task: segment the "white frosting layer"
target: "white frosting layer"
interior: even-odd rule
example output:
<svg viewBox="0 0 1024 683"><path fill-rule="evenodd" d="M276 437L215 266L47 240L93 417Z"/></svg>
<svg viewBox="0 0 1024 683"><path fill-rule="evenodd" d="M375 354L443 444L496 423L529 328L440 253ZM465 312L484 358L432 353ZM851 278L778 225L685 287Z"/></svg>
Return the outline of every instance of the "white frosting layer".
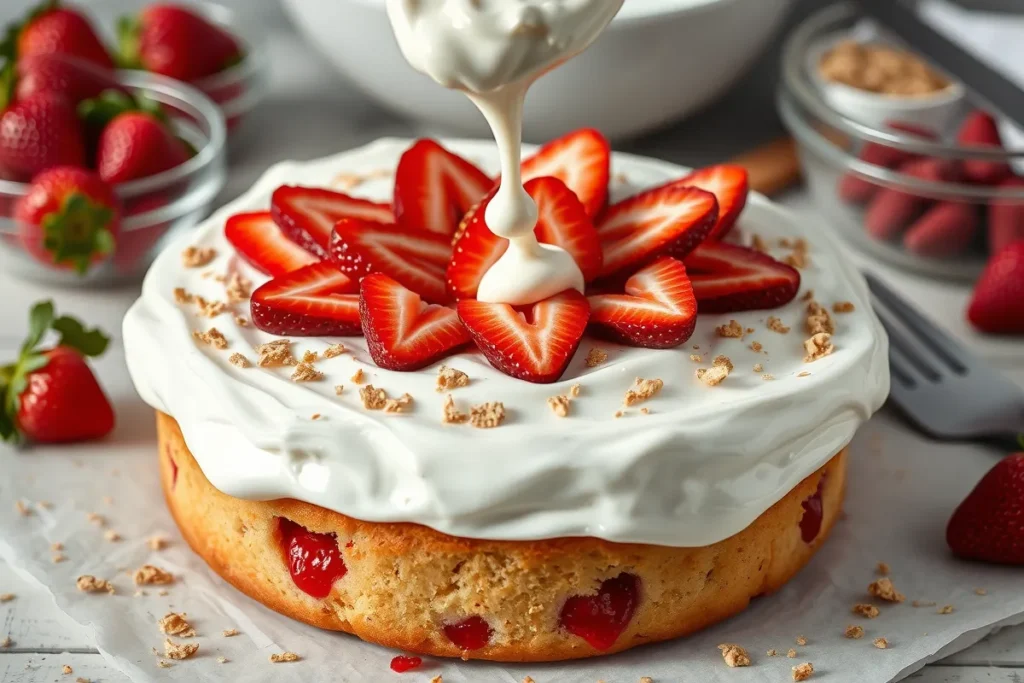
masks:
<svg viewBox="0 0 1024 683"><path fill-rule="evenodd" d="M146 278L142 296L125 317L124 336L129 370L144 401L178 419L189 447L212 484L229 495L251 499L296 498L365 520L417 522L450 534L477 538L523 540L567 536L594 536L616 541L692 546L712 544L740 531L850 441L856 429L880 407L889 391L885 336L870 308L865 284L821 229L810 233L789 213L753 195L739 224L746 237L755 232L770 241L803 236L811 243L811 265L801 273L819 302L853 301L855 312L836 316L835 353L812 364L803 363L803 303L796 301L779 310L701 317L691 342L675 350L636 350L586 338L559 384L536 385L511 378L491 368L479 352L465 351L444 362L471 375L471 385L452 392L461 410L485 401L503 401L510 416L502 427L489 430L440 423L443 395L434 391L436 367L409 374L381 370L372 363L362 338L296 340L295 355L343 341L352 352L317 364L328 376L321 382L293 383L289 369L235 368L227 359L236 350L255 360L254 346L273 338L251 327L239 327L228 313L210 321L174 301L172 290L178 286L211 299L223 299L222 285L201 273L239 267L258 284L266 279L239 262L222 234L224 220L233 213L267 208L272 191L282 183L324 185L339 175L393 169L408 140L382 140L367 147L315 162L277 164L253 188L161 254ZM672 165L617 153L612 166L635 187L613 187L616 198L687 172ZM411 414L389 414L364 410L349 377L361 367L368 381L396 396L408 391L416 400ZM663 393L644 404L651 412L644 416L634 407L617 420L624 393L637 377L664 379ZM736 368L721 386L705 387L694 375L720 353L730 357ZM492 144L455 140L447 145L493 172L497 163ZM183 269L179 252L189 244L215 247L219 256L207 269ZM569 418L555 417L545 402L578 382L582 387ZM218 327L231 343L226 352L195 344L191 331ZM732 318L756 331L742 340L717 338L714 329ZM391 179L377 179L354 191L379 200L390 197ZM588 369L583 359L593 345L609 352L607 363ZM785 336L765 329L767 316L778 316L793 330ZM752 367L758 362L776 379L766 382ZM761 354L749 349L752 340L764 345ZM335 396L334 385L345 384L343 395Z"/></svg>

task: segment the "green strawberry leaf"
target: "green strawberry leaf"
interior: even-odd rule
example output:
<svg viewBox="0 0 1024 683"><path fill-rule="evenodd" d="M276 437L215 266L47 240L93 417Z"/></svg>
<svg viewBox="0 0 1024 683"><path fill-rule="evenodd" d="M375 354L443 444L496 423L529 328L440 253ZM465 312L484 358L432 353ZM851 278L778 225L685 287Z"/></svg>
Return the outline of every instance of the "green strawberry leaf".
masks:
<svg viewBox="0 0 1024 683"><path fill-rule="evenodd" d="M26 356L36 349L51 326L54 320L54 303L50 300L36 303L29 312L29 333L21 349L21 356Z"/></svg>
<svg viewBox="0 0 1024 683"><path fill-rule="evenodd" d="M105 256L113 252L115 244L109 227L115 215L112 208L92 200L82 192L73 192L64 199L60 210L46 215L41 222L43 230L43 245L53 256L54 264L71 264L79 275L83 275L88 271L96 256Z"/></svg>
<svg viewBox="0 0 1024 683"><path fill-rule="evenodd" d="M16 444L19 440L19 435L12 417L4 410L0 410L0 440L7 443Z"/></svg>
<svg viewBox="0 0 1024 683"><path fill-rule="evenodd" d="M14 101L14 94L17 81L16 64L14 59L8 58L0 71L0 111L6 110L7 105Z"/></svg>
<svg viewBox="0 0 1024 683"><path fill-rule="evenodd" d="M100 356L108 346L110 338L97 328L86 329L80 321L70 316L62 316L54 321L51 327L60 334L59 345L72 347L84 355L90 357Z"/></svg>
<svg viewBox="0 0 1024 683"><path fill-rule="evenodd" d="M1023 452L1024 450L1024 433L1018 435L1018 442Z"/></svg>
<svg viewBox="0 0 1024 683"><path fill-rule="evenodd" d="M117 62L120 67L126 69L144 69L141 59L141 45L140 38L142 27L140 18L136 16L123 16L117 20L116 31L118 48L117 53Z"/></svg>
<svg viewBox="0 0 1024 683"><path fill-rule="evenodd" d="M97 97L84 100L79 103L77 111L79 117L85 125L97 131L101 130L115 118L122 113L138 110L139 106L134 98L121 90L109 89L102 92Z"/></svg>

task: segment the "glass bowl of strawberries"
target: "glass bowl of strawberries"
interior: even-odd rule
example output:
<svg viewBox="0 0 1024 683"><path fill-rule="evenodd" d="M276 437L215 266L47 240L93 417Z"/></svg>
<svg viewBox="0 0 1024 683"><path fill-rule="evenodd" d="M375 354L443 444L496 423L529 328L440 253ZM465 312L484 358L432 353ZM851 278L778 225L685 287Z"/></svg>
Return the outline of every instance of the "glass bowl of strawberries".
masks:
<svg viewBox="0 0 1024 683"><path fill-rule="evenodd" d="M796 139L804 175L815 202L834 228L847 242L863 252L909 271L947 280L975 281L989 259L1015 242L1024 240L1024 150L1007 145L1009 125L970 103L970 93L958 113L938 119L928 116L932 92L901 92L904 87L921 89L922 60L901 56L896 47L862 49L853 42L866 26L852 5L840 4L822 10L805 21L788 39L784 51L778 104L784 123ZM836 74L842 78L843 87L872 87L862 98L872 100L872 121L849 108L837 108L822 77ZM841 51L818 60L809 59L823 42L836 41L836 36L848 36ZM894 88L892 94L883 89L887 82Z"/></svg>
<svg viewBox="0 0 1024 683"><path fill-rule="evenodd" d="M110 284L139 278L171 235L194 227L207 213L226 180L226 131L223 113L211 99L193 87L165 77L138 71L112 71L75 56L45 54L20 57L13 70L15 85L8 100L0 108L0 271L39 281L73 286Z"/></svg>

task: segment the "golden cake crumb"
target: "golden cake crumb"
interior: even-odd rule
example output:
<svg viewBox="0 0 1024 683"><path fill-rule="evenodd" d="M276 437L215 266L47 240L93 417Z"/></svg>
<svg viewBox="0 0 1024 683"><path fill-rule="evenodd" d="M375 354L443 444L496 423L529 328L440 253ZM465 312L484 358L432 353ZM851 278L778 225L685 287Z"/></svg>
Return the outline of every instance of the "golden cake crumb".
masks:
<svg viewBox="0 0 1024 683"><path fill-rule="evenodd" d="M647 400L655 396L662 390L664 383L661 379L645 379L637 377L634 383L634 387L626 391L624 398L624 405L628 407Z"/></svg>
<svg viewBox="0 0 1024 683"><path fill-rule="evenodd" d="M435 390L440 393L468 386L470 382L468 374L457 369L442 365L438 370Z"/></svg>
<svg viewBox="0 0 1024 683"><path fill-rule="evenodd" d="M554 414L563 418L568 417L570 409L570 400L568 396L563 395L549 397L547 400L547 404Z"/></svg>
<svg viewBox="0 0 1024 683"><path fill-rule="evenodd" d="M857 603L852 608L852 613L871 619L876 618L880 613L877 607L873 605L865 603Z"/></svg>
<svg viewBox="0 0 1024 683"><path fill-rule="evenodd" d="M646 415L650 413L650 412L649 408L645 407L641 407L639 412L644 415Z"/></svg>
<svg viewBox="0 0 1024 683"><path fill-rule="evenodd" d="M200 343L211 346L218 350L223 350L228 348L228 341L217 328L213 327L206 332L201 332L197 330L193 332L193 337Z"/></svg>
<svg viewBox="0 0 1024 683"><path fill-rule="evenodd" d="M299 382L320 381L325 377L324 373L320 372L310 363L303 361L298 364L295 369L290 378L294 382Z"/></svg>
<svg viewBox="0 0 1024 683"><path fill-rule="evenodd" d="M15 500L15 509L17 513L21 516L28 516L32 515L32 510L21 500Z"/></svg>
<svg viewBox="0 0 1024 683"><path fill-rule="evenodd" d="M716 333L719 337L728 338L741 338L745 335L743 328L736 320L732 319L727 324L716 327Z"/></svg>
<svg viewBox="0 0 1024 683"><path fill-rule="evenodd" d="M815 335L821 333L834 334L835 330L835 324L828 310L812 299L807 305L807 313L805 321L806 329L808 334Z"/></svg>
<svg viewBox="0 0 1024 683"><path fill-rule="evenodd" d="M746 335L747 334L751 334L755 332L755 328L751 327L747 327L745 330Z"/></svg>
<svg viewBox="0 0 1024 683"><path fill-rule="evenodd" d="M773 375L769 373L765 373L767 374L763 374L761 378L765 381L769 381L774 380L774 375Z"/></svg>
<svg viewBox="0 0 1024 683"><path fill-rule="evenodd" d="M133 577L135 585L166 585L174 583L175 580L173 575L156 566L147 564L142 566L134 572Z"/></svg>
<svg viewBox="0 0 1024 683"><path fill-rule="evenodd" d="M585 361L586 367L595 367L607 361L608 355L604 350L597 347L592 347L588 352Z"/></svg>
<svg viewBox="0 0 1024 683"><path fill-rule="evenodd" d="M237 272L233 272L228 279L225 285L225 290L229 303L235 303L248 300L251 295L252 282Z"/></svg>
<svg viewBox="0 0 1024 683"><path fill-rule="evenodd" d="M303 353L303 356L301 362L306 363L311 365L317 362L319 358L318 352L310 350L308 350Z"/></svg>
<svg viewBox="0 0 1024 683"><path fill-rule="evenodd" d="M716 366L709 369L701 368L696 371L697 378L703 383L708 386L716 386L720 384L727 378L730 373L729 368L725 366Z"/></svg>
<svg viewBox="0 0 1024 683"><path fill-rule="evenodd" d="M240 632L233 628L231 628L222 630L222 637L233 637L238 635Z"/></svg>
<svg viewBox="0 0 1024 683"><path fill-rule="evenodd" d="M182 251L181 256L183 266L187 268L197 268L202 267L210 263L216 256L216 250L210 247L198 247L194 245L190 245Z"/></svg>
<svg viewBox="0 0 1024 683"><path fill-rule="evenodd" d="M504 421L506 414L504 406L502 402L490 402L471 407L470 418L470 424L477 428L494 428L500 426Z"/></svg>
<svg viewBox="0 0 1024 683"><path fill-rule="evenodd" d="M104 538L109 542L118 542L122 540L121 535L117 532L113 530L108 530L104 532Z"/></svg>
<svg viewBox="0 0 1024 683"><path fill-rule="evenodd" d="M869 595L889 602L900 603L904 602L905 596L897 590L889 578L883 577L869 584L867 590Z"/></svg>
<svg viewBox="0 0 1024 683"><path fill-rule="evenodd" d="M347 352L347 348L341 343L336 343L324 350L323 355L324 359L329 359L337 357Z"/></svg>
<svg viewBox="0 0 1024 683"><path fill-rule="evenodd" d="M804 362L807 363L813 362L829 355L834 352L835 348L831 341L831 335L827 333L821 332L814 335L804 342L804 347L805 351Z"/></svg>
<svg viewBox="0 0 1024 683"><path fill-rule="evenodd" d="M215 300L209 301L200 296L196 296L195 299L197 305L199 316L209 318L215 318L222 314L226 309L226 305L224 302Z"/></svg>
<svg viewBox="0 0 1024 683"><path fill-rule="evenodd" d="M334 390L335 394L338 396L342 395L344 389L344 385L335 385Z"/></svg>
<svg viewBox="0 0 1024 683"><path fill-rule="evenodd" d="M279 339L256 346L255 350L258 355L257 366L264 367L296 366L297 362L291 351L291 340L285 339Z"/></svg>
<svg viewBox="0 0 1024 683"><path fill-rule="evenodd" d="M751 660L746 650L741 645L725 643L717 645L727 666L732 667L745 667L751 665Z"/></svg>
<svg viewBox="0 0 1024 683"><path fill-rule="evenodd" d="M855 306L851 301L847 301L834 302L832 309L834 313L840 314L844 314L852 312L855 310Z"/></svg>
<svg viewBox="0 0 1024 683"><path fill-rule="evenodd" d="M384 408L388 399L385 389L377 389L371 384L361 388L359 391L360 398L365 409L370 410L380 410Z"/></svg>
<svg viewBox="0 0 1024 683"><path fill-rule="evenodd" d="M313 421L319 420L322 416L320 413L315 413L313 414L312 414L310 419Z"/></svg>
<svg viewBox="0 0 1024 683"><path fill-rule="evenodd" d="M792 667L792 677L794 681L803 681L808 679L813 675L814 671L813 665L809 662L806 662L799 665Z"/></svg>
<svg viewBox="0 0 1024 683"><path fill-rule="evenodd" d="M270 655L269 660L272 663L283 663L299 661L301 657L294 652L286 651L281 653L274 653Z"/></svg>
<svg viewBox="0 0 1024 683"><path fill-rule="evenodd" d="M768 316L766 323L766 327L770 330L780 334L787 334L791 328L787 326L778 317L772 316Z"/></svg>
<svg viewBox="0 0 1024 683"><path fill-rule="evenodd" d="M701 355L697 354L690 354L689 358L690 358L691 361L696 362L702 362L703 359Z"/></svg>
<svg viewBox="0 0 1024 683"><path fill-rule="evenodd" d="M770 657L774 657L778 655L778 653L776 649L768 649L766 652L766 656Z"/></svg>
<svg viewBox="0 0 1024 683"><path fill-rule="evenodd" d="M571 385L569 392L570 397L575 398L579 397L581 390L581 384L577 383Z"/></svg>
<svg viewBox="0 0 1024 683"><path fill-rule="evenodd" d="M797 656L797 651L794 649L790 648L787 652L787 658L796 658Z"/></svg>
<svg viewBox="0 0 1024 683"><path fill-rule="evenodd" d="M76 583L76 587L80 592L95 593L106 593L113 594L115 591L113 585L106 580L98 578L92 575L82 575L77 578Z"/></svg>
<svg viewBox="0 0 1024 683"><path fill-rule="evenodd" d="M249 323L248 319L242 316L236 315L234 319L236 324L241 327L247 327Z"/></svg>
<svg viewBox="0 0 1024 683"><path fill-rule="evenodd" d="M815 295L813 289L809 289L802 295L801 300L804 301L809 301L813 300Z"/></svg>
<svg viewBox="0 0 1024 683"><path fill-rule="evenodd" d="M355 384L362 384L364 380L364 372L362 368L358 368L350 378L350 380Z"/></svg>
<svg viewBox="0 0 1024 683"><path fill-rule="evenodd" d="M176 287L173 291L173 296L176 303L181 304L191 304L194 300L194 296L182 287Z"/></svg>
<svg viewBox="0 0 1024 683"><path fill-rule="evenodd" d="M844 637L851 639L861 639L864 635L864 630L862 626L856 625L848 625L844 632Z"/></svg>
<svg viewBox="0 0 1024 683"><path fill-rule="evenodd" d="M768 245L760 235L756 233L752 235L751 242L751 248L759 252L764 253L768 253L769 249Z"/></svg>
<svg viewBox="0 0 1024 683"><path fill-rule="evenodd" d="M929 607L934 607L937 603L933 601L927 601L915 600L911 603L913 608Z"/></svg>
<svg viewBox="0 0 1024 683"><path fill-rule="evenodd" d="M619 418L623 417L624 413L622 410L619 410L614 413L614 418L618 419Z"/></svg>
<svg viewBox="0 0 1024 683"><path fill-rule="evenodd" d="M430 683L443 683L443 676L441 675L437 675L431 679Z"/></svg>
<svg viewBox="0 0 1024 683"><path fill-rule="evenodd" d="M192 625L188 622L184 613L180 613L170 612L158 621L158 627L164 634L177 636L183 638L194 637L196 632Z"/></svg>
<svg viewBox="0 0 1024 683"><path fill-rule="evenodd" d="M878 637L873 640L873 644L875 648L882 649L887 649L889 645L888 640L884 637Z"/></svg>
<svg viewBox="0 0 1024 683"><path fill-rule="evenodd" d="M536 683L532 677L528 676L524 677L524 678L522 683Z"/></svg>
<svg viewBox="0 0 1024 683"><path fill-rule="evenodd" d="M879 562L876 567L877 573L882 576L886 576L891 573L891 569L889 565L885 562Z"/></svg>
<svg viewBox="0 0 1024 683"><path fill-rule="evenodd" d="M15 599L15 594L11 593L0 594L0 603L4 603L9 602Z"/></svg>
<svg viewBox="0 0 1024 683"><path fill-rule="evenodd" d="M753 341L750 345L750 349L755 352L761 352L763 348L762 344L756 341Z"/></svg>
<svg viewBox="0 0 1024 683"><path fill-rule="evenodd" d="M941 607L937 610L937 614L944 615L952 614L955 610L954 606L948 604Z"/></svg>
<svg viewBox="0 0 1024 683"><path fill-rule="evenodd" d="M979 587L974 589L974 593L979 596L986 596L987 594L987 590Z"/></svg>
<svg viewBox="0 0 1024 683"><path fill-rule="evenodd" d="M724 367L730 372L732 372L734 368L733 364L730 358L724 355L719 355L714 358L712 365L716 367Z"/></svg>
<svg viewBox="0 0 1024 683"><path fill-rule="evenodd" d="M71 666L66 664L62 666L62 674L65 675L69 675L73 674L73 670Z"/></svg>
<svg viewBox="0 0 1024 683"><path fill-rule="evenodd" d="M240 368L247 368L251 367L251 364L247 357L240 353L236 352L232 353L228 360L233 365Z"/></svg>
<svg viewBox="0 0 1024 683"><path fill-rule="evenodd" d="M802 269L806 267L808 262L808 258L806 252L802 251L793 251L783 259L786 264L798 269Z"/></svg>
<svg viewBox="0 0 1024 683"><path fill-rule="evenodd" d="M199 643L176 643L167 638L164 643L164 648L165 656L174 660L184 660L194 655L199 648Z"/></svg>
<svg viewBox="0 0 1024 683"><path fill-rule="evenodd" d="M806 637L802 635L800 635L796 637L795 642L797 645L803 646L807 645L808 641Z"/></svg>
<svg viewBox="0 0 1024 683"><path fill-rule="evenodd" d="M409 393L404 393L402 396L396 399L387 399L383 408L384 413L396 413L405 412L413 403L413 398Z"/></svg>
<svg viewBox="0 0 1024 683"><path fill-rule="evenodd" d="M644 676L640 678L638 683L653 683L653 679L652 678L647 676Z"/></svg>
<svg viewBox="0 0 1024 683"><path fill-rule="evenodd" d="M758 373L762 373L764 369L762 363L758 363L753 366L753 372Z"/></svg>
<svg viewBox="0 0 1024 683"><path fill-rule="evenodd" d="M447 424L459 424L467 422L471 416L458 410L451 394L446 397L443 407L442 423Z"/></svg>
<svg viewBox="0 0 1024 683"><path fill-rule="evenodd" d="M168 545L168 541L166 537L158 534L152 536L147 539L147 543L150 549L157 551L165 549Z"/></svg>

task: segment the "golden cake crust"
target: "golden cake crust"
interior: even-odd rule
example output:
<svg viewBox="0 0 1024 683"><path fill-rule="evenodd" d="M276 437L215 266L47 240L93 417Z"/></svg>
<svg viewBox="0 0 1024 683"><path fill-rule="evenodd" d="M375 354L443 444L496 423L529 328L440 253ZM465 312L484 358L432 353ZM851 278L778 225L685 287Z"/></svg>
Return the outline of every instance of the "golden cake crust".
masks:
<svg viewBox="0 0 1024 683"><path fill-rule="evenodd" d="M474 540L450 536L419 525L363 522L299 500L247 501L225 495L210 485L187 447L177 423L168 415L157 413L161 477L167 503L186 541L215 571L243 593L282 614L325 629L343 631L394 649L439 656L508 661L550 661L595 656L690 634L742 611L754 597L776 591L806 564L826 538L840 514L845 489L846 448L741 532L709 547L686 548L614 543L592 538L565 538L531 542ZM639 598L633 616L610 648L601 651L559 625L560 612L569 596L596 594L601 583L627 573L639 579ZM278 518L285 518L315 533L335 533L347 571L325 599L316 599L299 589L291 578L282 545ZM464 652L446 637L443 626L475 615L484 618L493 631L488 646ZM800 533L803 505L821 486L822 528L812 542L805 544Z"/></svg>

